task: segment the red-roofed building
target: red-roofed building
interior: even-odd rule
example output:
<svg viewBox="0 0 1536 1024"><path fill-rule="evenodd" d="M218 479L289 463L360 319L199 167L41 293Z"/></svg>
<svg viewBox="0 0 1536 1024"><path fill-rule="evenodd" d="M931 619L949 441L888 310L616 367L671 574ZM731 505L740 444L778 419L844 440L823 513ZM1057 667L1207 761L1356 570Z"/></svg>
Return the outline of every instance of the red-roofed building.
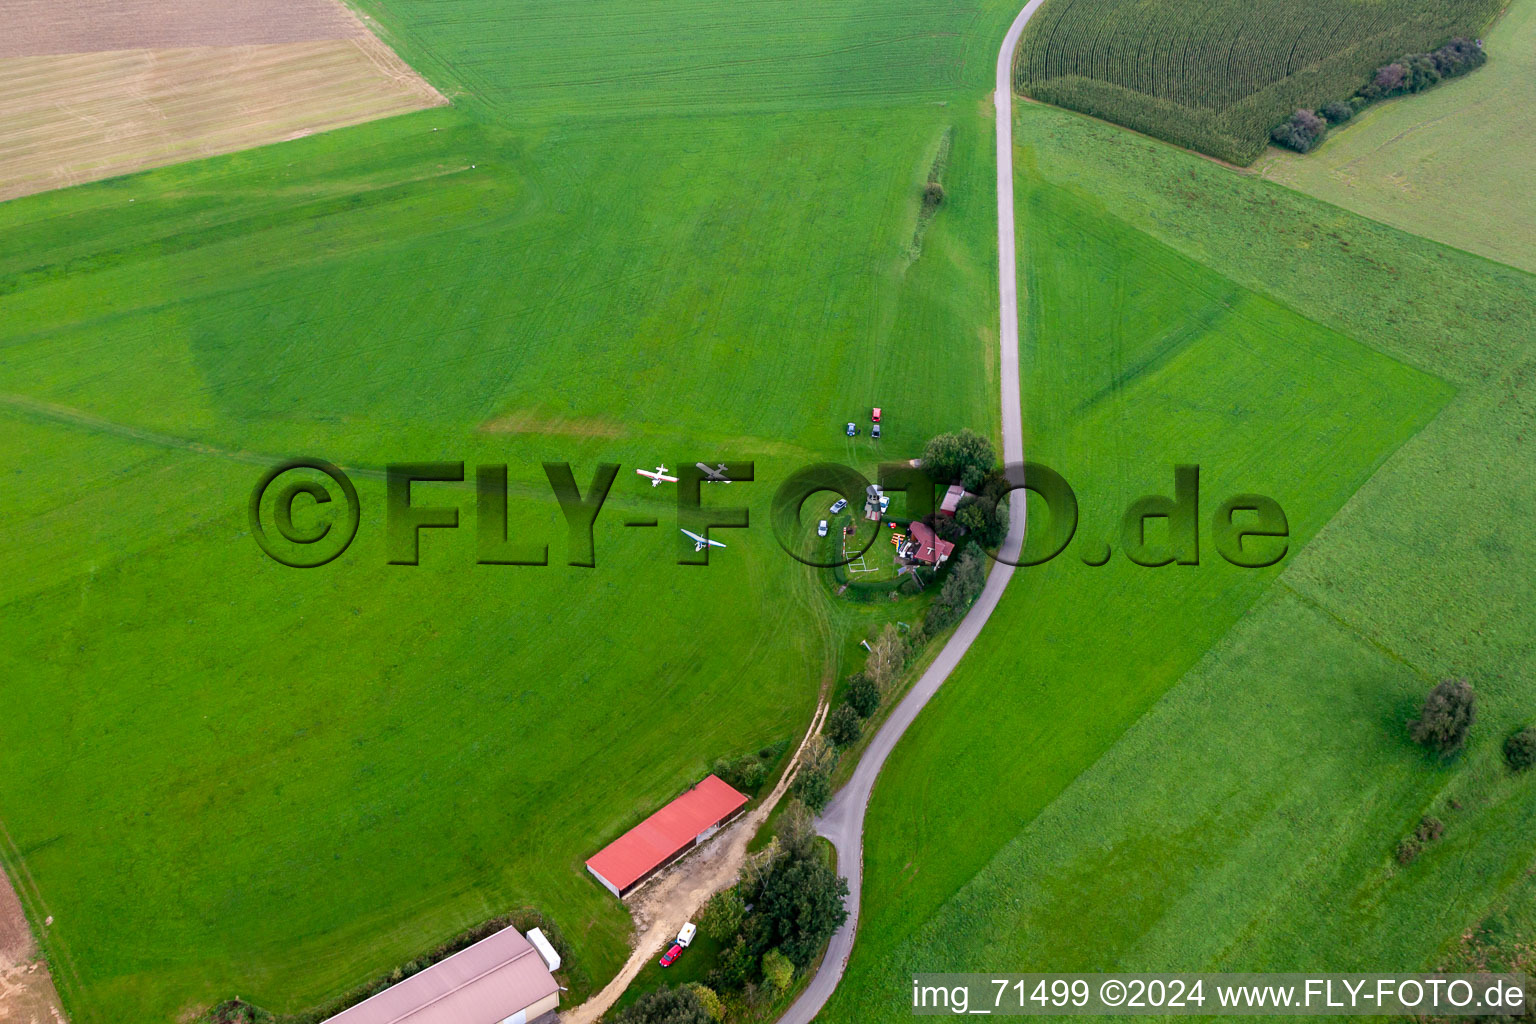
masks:
<svg viewBox="0 0 1536 1024"><path fill-rule="evenodd" d="M943 564L950 556L954 548L954 544L938 537L933 530L920 521L913 520L908 526L908 539L898 550L898 554L904 558L935 566Z"/></svg>
<svg viewBox="0 0 1536 1024"><path fill-rule="evenodd" d="M620 837L586 862L588 870L608 889L621 898L650 876L710 837L743 809L749 799L712 774Z"/></svg>

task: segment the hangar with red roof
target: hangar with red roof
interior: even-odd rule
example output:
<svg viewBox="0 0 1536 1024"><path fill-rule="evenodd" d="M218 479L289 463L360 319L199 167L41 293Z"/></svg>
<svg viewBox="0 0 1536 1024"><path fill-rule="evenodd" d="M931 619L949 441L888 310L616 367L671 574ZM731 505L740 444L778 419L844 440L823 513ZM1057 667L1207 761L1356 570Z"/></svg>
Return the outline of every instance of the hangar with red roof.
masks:
<svg viewBox="0 0 1536 1024"><path fill-rule="evenodd" d="M615 895L622 898L655 872L671 863L710 837L745 808L748 798L712 774L654 813L587 861L586 866L596 879Z"/></svg>

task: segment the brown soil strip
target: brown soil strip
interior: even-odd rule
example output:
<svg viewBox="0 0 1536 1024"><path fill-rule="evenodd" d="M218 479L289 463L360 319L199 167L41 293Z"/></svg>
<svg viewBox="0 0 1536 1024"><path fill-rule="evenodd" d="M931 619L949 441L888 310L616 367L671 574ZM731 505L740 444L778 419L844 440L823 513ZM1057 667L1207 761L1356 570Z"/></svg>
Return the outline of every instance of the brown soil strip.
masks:
<svg viewBox="0 0 1536 1024"><path fill-rule="evenodd" d="M7 876L0 870L0 1020L10 1024L64 1024L65 1020L57 994L46 965L40 958L21 904Z"/></svg>

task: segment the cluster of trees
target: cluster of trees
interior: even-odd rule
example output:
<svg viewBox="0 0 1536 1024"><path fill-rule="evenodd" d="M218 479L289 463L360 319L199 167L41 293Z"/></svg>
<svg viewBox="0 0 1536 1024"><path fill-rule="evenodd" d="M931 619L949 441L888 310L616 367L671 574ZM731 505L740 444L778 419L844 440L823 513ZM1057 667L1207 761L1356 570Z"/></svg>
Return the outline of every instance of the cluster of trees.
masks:
<svg viewBox="0 0 1536 1024"><path fill-rule="evenodd" d="M796 974L809 968L833 933L846 919L847 884L817 852L810 811L796 800L786 809L771 847L746 865L736 885L713 896L701 912L699 927L726 948L709 977L709 988L718 993L738 993L749 1004L787 990Z"/></svg>
<svg viewBox="0 0 1536 1024"><path fill-rule="evenodd" d="M923 631L930 636L937 634L960 620L983 589L985 582L984 556L973 546L967 546L953 565L940 593L928 610Z"/></svg>
<svg viewBox="0 0 1536 1024"><path fill-rule="evenodd" d="M831 796L831 777L838 761L840 749L854 744L862 737L864 721L874 715L906 665L911 653L911 648L894 625L888 624L871 646L864 668L849 678L845 700L829 714L822 735L813 738L804 756L795 784L794 794L811 810L819 814Z"/></svg>
<svg viewBox="0 0 1536 1024"><path fill-rule="evenodd" d="M746 754L732 760L720 759L713 763L712 772L733 787L744 792L755 793L770 777L773 764L787 747L787 741L764 747L755 753Z"/></svg>
<svg viewBox="0 0 1536 1024"><path fill-rule="evenodd" d="M942 486L959 483L971 494L960 502L954 517L931 515L923 521L942 538L954 542L967 535L985 547L994 547L1006 536L1009 521L1007 499L1009 488L1004 472L997 468L995 451L990 441L967 428L958 432L936 435L925 447L922 459L923 470L934 482Z"/></svg>
<svg viewBox="0 0 1536 1024"><path fill-rule="evenodd" d="M1474 40L1459 37L1432 52L1410 54L1377 69L1370 81L1346 100L1330 102L1317 110L1299 109L1271 131L1271 139L1277 144L1304 154L1316 147L1326 135L1328 127L1343 123L1373 102L1404 94L1421 92L1445 79L1468 73L1486 62L1486 55L1480 43Z"/></svg>
<svg viewBox="0 0 1536 1024"><path fill-rule="evenodd" d="M768 849L748 860L735 885L716 894L701 909L697 923L702 932L725 947L706 984L693 983L649 992L616 1016L614 1024L713 1024L726 1018L728 1002L754 1009L789 990L796 976L812 964L835 930L846 920L848 887L817 851L810 812L798 800L789 806Z"/></svg>

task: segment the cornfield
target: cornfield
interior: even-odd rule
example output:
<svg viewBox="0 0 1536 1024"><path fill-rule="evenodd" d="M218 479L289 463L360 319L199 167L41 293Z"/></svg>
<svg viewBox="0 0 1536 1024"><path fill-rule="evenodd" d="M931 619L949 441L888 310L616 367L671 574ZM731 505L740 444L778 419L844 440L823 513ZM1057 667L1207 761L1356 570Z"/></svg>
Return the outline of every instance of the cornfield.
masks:
<svg viewBox="0 0 1536 1024"><path fill-rule="evenodd" d="M1248 164L1262 151L1270 129L1297 107L1314 107L1354 93L1373 69L1405 53L1430 49L1457 35L1477 36L1500 10L1502 0L1334 0L1330 4L1295 0L1050 0L1030 21L1015 68L1016 87L1031 97L1104 118L1235 163Z"/></svg>

